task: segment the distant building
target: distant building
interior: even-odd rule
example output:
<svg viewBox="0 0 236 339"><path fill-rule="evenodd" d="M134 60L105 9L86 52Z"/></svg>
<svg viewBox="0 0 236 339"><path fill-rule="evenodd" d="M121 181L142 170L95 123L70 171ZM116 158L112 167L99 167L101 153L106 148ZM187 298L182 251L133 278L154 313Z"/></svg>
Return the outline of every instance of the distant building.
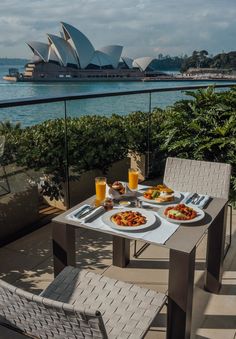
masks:
<svg viewBox="0 0 236 339"><path fill-rule="evenodd" d="M59 36L47 34L47 43L43 42L33 41L27 43L33 53L32 61L28 63L22 76L26 80L53 80L88 79L94 78L99 79L109 79L113 80L121 78L132 79L158 74L155 64L156 59L151 57L145 57L134 59L123 55L123 46L117 45L111 45L96 49L87 37L76 28L69 24L62 22L61 24L62 30Z"/></svg>

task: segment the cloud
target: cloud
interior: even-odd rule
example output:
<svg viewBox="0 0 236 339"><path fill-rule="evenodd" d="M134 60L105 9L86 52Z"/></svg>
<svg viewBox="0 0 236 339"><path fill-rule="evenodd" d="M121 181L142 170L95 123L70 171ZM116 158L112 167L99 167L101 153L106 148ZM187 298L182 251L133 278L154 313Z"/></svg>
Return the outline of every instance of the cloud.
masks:
<svg viewBox="0 0 236 339"><path fill-rule="evenodd" d="M24 42L32 40L46 41L46 33L58 34L60 30L60 21L68 22L82 31L97 48L109 44L120 44L124 46L124 54L133 57L137 57L147 55L156 56L156 51L172 55L186 53L190 54L195 49L205 49L214 54L224 51L236 50L235 42L236 30L235 20L236 12L235 0L197 0L193 2L186 0L173 1L169 0L122 0L118 1L112 0L70 0L70 2L59 0L52 1L48 0L1 0L0 5L0 56L19 57L30 57L30 51Z"/></svg>

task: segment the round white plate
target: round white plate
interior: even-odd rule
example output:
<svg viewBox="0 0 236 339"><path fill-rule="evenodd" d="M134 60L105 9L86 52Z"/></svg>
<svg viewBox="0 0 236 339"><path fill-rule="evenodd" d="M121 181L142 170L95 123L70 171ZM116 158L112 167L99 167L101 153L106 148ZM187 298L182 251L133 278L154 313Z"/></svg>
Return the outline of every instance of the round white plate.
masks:
<svg viewBox="0 0 236 339"><path fill-rule="evenodd" d="M163 207L159 209L157 213L159 214L159 216L163 218L172 223L184 224L187 223L194 223L203 219L205 215L205 212L202 210L194 206L193 209L197 212L197 216L193 219L189 220L178 220L170 218L169 218L166 216L165 216L164 212L167 207ZM176 206L177 204L173 205L170 206ZM170 207L169 205L168 207Z"/></svg>
<svg viewBox="0 0 236 339"><path fill-rule="evenodd" d="M181 193L177 192L174 192L174 200L165 202L156 202L158 201L148 199L143 196L139 196L138 199L141 201L153 204L162 206L165 205L170 205L179 203L184 197Z"/></svg>
<svg viewBox="0 0 236 339"><path fill-rule="evenodd" d="M156 221L156 217L154 213L153 212L138 208L126 208L122 209L114 209L105 213L102 217L102 221L107 225L114 229L121 231L136 231L143 230L153 225ZM145 224L138 226L133 227L127 226L120 226L111 221L111 217L115 214L122 212L126 212L124 211L130 211L139 212L144 216L146 217L147 221Z"/></svg>

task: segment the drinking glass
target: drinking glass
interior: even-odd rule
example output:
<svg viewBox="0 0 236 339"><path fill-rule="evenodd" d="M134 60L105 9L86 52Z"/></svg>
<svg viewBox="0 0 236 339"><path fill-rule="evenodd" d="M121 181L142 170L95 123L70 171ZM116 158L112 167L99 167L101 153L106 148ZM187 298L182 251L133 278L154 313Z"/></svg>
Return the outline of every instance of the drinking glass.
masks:
<svg viewBox="0 0 236 339"><path fill-rule="evenodd" d="M97 201L101 202L105 200L106 192L106 184L107 180L106 177L96 177L95 179L95 183L96 199Z"/></svg>
<svg viewBox="0 0 236 339"><path fill-rule="evenodd" d="M130 168L128 172L128 176L129 188L132 189L136 190L138 187L138 177L139 173L138 170L131 168Z"/></svg>

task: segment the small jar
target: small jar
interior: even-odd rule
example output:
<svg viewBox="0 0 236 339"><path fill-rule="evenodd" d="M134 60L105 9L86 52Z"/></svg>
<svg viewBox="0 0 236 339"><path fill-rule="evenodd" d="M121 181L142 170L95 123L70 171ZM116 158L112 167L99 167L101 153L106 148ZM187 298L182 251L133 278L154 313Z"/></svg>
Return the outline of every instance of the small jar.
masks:
<svg viewBox="0 0 236 339"><path fill-rule="evenodd" d="M112 210L114 205L113 200L112 198L106 198L103 204L104 207L106 211Z"/></svg>

